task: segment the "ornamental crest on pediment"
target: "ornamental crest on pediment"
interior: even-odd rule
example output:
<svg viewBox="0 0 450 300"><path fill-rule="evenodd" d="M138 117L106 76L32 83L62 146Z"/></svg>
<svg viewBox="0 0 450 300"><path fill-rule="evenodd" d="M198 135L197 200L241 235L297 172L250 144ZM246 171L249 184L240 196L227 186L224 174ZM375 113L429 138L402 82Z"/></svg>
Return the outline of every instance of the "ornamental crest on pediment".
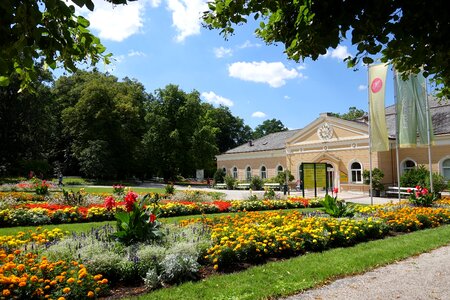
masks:
<svg viewBox="0 0 450 300"><path fill-rule="evenodd" d="M333 136L333 130L331 125L327 123L324 123L322 126L317 129L317 134L319 138L320 139L326 141L326 140L330 140Z"/></svg>

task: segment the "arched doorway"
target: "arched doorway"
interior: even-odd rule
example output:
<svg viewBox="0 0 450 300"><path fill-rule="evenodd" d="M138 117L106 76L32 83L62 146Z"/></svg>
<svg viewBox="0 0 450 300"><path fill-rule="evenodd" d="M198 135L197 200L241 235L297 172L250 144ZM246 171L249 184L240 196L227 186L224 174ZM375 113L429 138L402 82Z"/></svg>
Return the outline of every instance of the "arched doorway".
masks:
<svg viewBox="0 0 450 300"><path fill-rule="evenodd" d="M335 170L333 165L329 163L327 163L327 179L328 187L327 185L328 190L332 190L334 188Z"/></svg>

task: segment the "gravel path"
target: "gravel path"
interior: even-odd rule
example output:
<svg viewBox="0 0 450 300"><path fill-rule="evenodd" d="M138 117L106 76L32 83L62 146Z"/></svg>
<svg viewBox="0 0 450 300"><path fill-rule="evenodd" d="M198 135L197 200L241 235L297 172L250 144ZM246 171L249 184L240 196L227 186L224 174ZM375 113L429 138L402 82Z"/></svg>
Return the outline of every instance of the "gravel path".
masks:
<svg viewBox="0 0 450 300"><path fill-rule="evenodd" d="M423 299L450 299L450 244L430 252L414 257L356 276L340 279L320 288L309 290L300 294L285 299L288 300L313 299L317 300L340 299L362 299L366 300L377 299L406 299L410 300Z"/></svg>

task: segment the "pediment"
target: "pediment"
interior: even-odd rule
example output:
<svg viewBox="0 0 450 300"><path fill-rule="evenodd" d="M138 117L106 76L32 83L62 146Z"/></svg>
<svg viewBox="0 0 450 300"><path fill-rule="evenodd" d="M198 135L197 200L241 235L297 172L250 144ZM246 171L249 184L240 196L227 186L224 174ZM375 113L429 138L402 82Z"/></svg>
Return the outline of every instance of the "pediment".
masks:
<svg viewBox="0 0 450 300"><path fill-rule="evenodd" d="M287 146L298 146L316 144L330 143L344 141L348 141L366 139L368 138L368 128L367 124L353 121L349 121L327 115L328 114L320 114L322 115L286 141Z"/></svg>

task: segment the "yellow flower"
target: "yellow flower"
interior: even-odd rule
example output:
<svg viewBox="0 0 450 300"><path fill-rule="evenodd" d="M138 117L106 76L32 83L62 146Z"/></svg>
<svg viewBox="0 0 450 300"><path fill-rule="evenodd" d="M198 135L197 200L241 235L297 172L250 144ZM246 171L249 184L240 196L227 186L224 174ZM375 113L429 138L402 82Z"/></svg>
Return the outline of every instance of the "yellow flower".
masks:
<svg viewBox="0 0 450 300"><path fill-rule="evenodd" d="M93 291L88 291L87 296L89 298L93 298L95 295Z"/></svg>
<svg viewBox="0 0 450 300"><path fill-rule="evenodd" d="M67 294L68 293L69 293L71 289L69 287L65 287L63 290L63 293Z"/></svg>

